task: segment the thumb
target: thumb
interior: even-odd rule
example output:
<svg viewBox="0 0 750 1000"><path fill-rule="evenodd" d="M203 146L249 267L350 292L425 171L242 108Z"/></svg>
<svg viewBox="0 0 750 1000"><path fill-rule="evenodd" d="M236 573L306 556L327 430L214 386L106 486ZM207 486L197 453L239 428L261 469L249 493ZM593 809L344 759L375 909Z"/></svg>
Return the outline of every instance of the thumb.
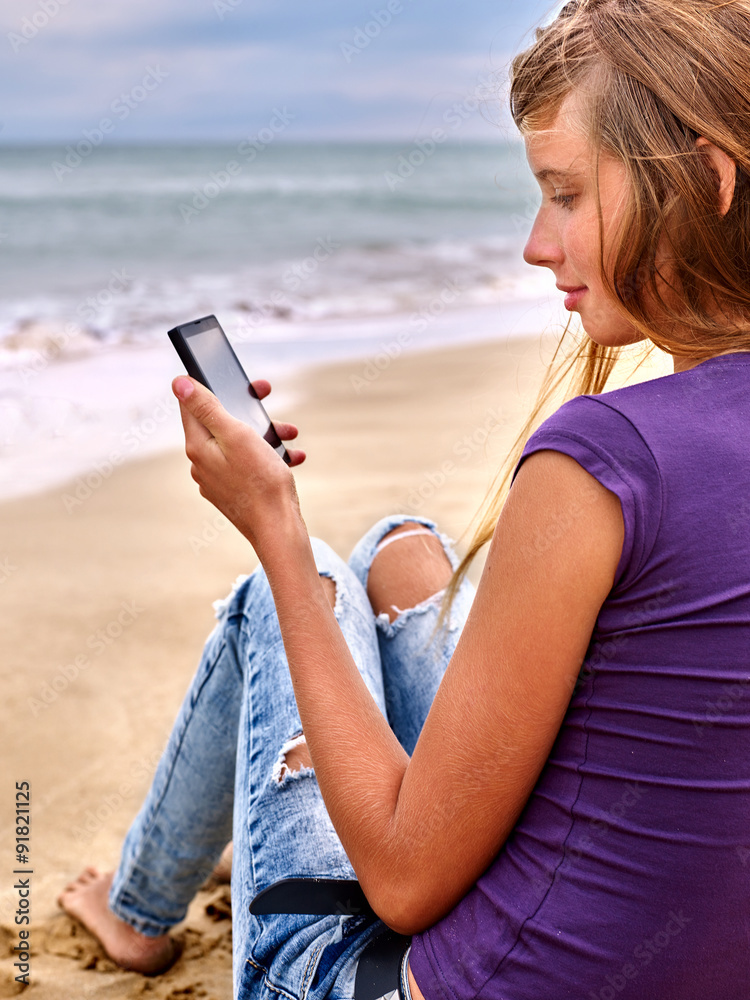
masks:
<svg viewBox="0 0 750 1000"><path fill-rule="evenodd" d="M222 438L222 430L233 420L212 392L192 377L180 376L172 382L173 391L180 403L181 414L187 443L195 443L212 438Z"/></svg>

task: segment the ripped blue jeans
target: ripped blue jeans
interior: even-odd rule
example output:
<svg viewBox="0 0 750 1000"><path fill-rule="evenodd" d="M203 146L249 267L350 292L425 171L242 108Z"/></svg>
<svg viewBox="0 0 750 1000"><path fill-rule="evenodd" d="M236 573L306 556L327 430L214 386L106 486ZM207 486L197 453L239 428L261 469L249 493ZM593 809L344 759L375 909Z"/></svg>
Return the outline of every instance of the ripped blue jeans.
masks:
<svg viewBox="0 0 750 1000"><path fill-rule="evenodd" d="M250 915L248 906L256 894L279 879L290 877L356 878L329 818L312 769L289 773L280 765L301 728L272 595L262 569L240 580L227 600L217 603L217 626L207 640L199 667L184 701L145 802L128 832L110 894L110 909L141 932L155 937L183 920L192 897L212 870L229 839L234 841L232 881L234 996L239 999L352 1000L357 962L363 949L385 926L371 916ZM370 692L407 752L411 753L469 611L474 589L465 581L455 601L447 628L434 635L440 600L431 599L398 615L392 623L374 615L365 588L377 546L388 532L410 521L427 527L439 537L454 568L457 560L448 540L427 519L395 515L381 521L357 544L347 566L324 542L312 541L318 570L337 584L335 615Z"/></svg>

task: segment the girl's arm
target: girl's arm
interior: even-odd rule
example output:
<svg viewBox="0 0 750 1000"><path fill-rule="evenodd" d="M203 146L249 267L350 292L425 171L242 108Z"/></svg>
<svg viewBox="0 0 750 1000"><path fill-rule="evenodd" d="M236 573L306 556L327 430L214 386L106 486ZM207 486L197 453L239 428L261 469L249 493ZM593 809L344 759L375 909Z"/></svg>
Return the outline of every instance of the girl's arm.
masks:
<svg viewBox="0 0 750 1000"><path fill-rule="evenodd" d="M377 914L394 929L410 935L430 926L457 903L492 861L514 826L548 756L564 716L601 605L611 589L625 534L619 501L569 457L548 450L529 457L520 470L498 524L473 608L411 759L403 751L361 679L321 585L288 468L256 434L228 416L210 392L184 378L176 380L175 391L181 399L188 453L201 493L230 517L255 548L272 587L303 728L327 809L366 894Z"/></svg>

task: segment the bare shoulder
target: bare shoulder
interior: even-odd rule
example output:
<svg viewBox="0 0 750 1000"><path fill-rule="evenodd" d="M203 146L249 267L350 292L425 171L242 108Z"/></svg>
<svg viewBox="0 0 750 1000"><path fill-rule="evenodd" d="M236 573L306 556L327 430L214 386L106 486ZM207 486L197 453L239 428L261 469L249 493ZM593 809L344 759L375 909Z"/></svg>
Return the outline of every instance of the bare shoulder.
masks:
<svg viewBox="0 0 750 1000"><path fill-rule="evenodd" d="M579 565L584 561L599 566L610 590L621 553L624 537L624 525L620 500L570 456L551 450L542 450L527 458L518 473L502 513L496 534L508 542L517 556L532 561L539 556L547 564L555 560L572 560Z"/></svg>

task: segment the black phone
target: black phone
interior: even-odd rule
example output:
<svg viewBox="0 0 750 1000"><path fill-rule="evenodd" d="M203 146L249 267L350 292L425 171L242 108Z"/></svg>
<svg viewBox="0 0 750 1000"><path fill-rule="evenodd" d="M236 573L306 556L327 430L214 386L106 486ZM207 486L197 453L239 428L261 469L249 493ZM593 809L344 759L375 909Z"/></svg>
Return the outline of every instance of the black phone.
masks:
<svg viewBox="0 0 750 1000"><path fill-rule="evenodd" d="M250 382L225 333L214 314L176 327L168 331L168 335L189 375L211 390L229 413L255 429L267 443L273 447L286 463L290 465L290 457Z"/></svg>

